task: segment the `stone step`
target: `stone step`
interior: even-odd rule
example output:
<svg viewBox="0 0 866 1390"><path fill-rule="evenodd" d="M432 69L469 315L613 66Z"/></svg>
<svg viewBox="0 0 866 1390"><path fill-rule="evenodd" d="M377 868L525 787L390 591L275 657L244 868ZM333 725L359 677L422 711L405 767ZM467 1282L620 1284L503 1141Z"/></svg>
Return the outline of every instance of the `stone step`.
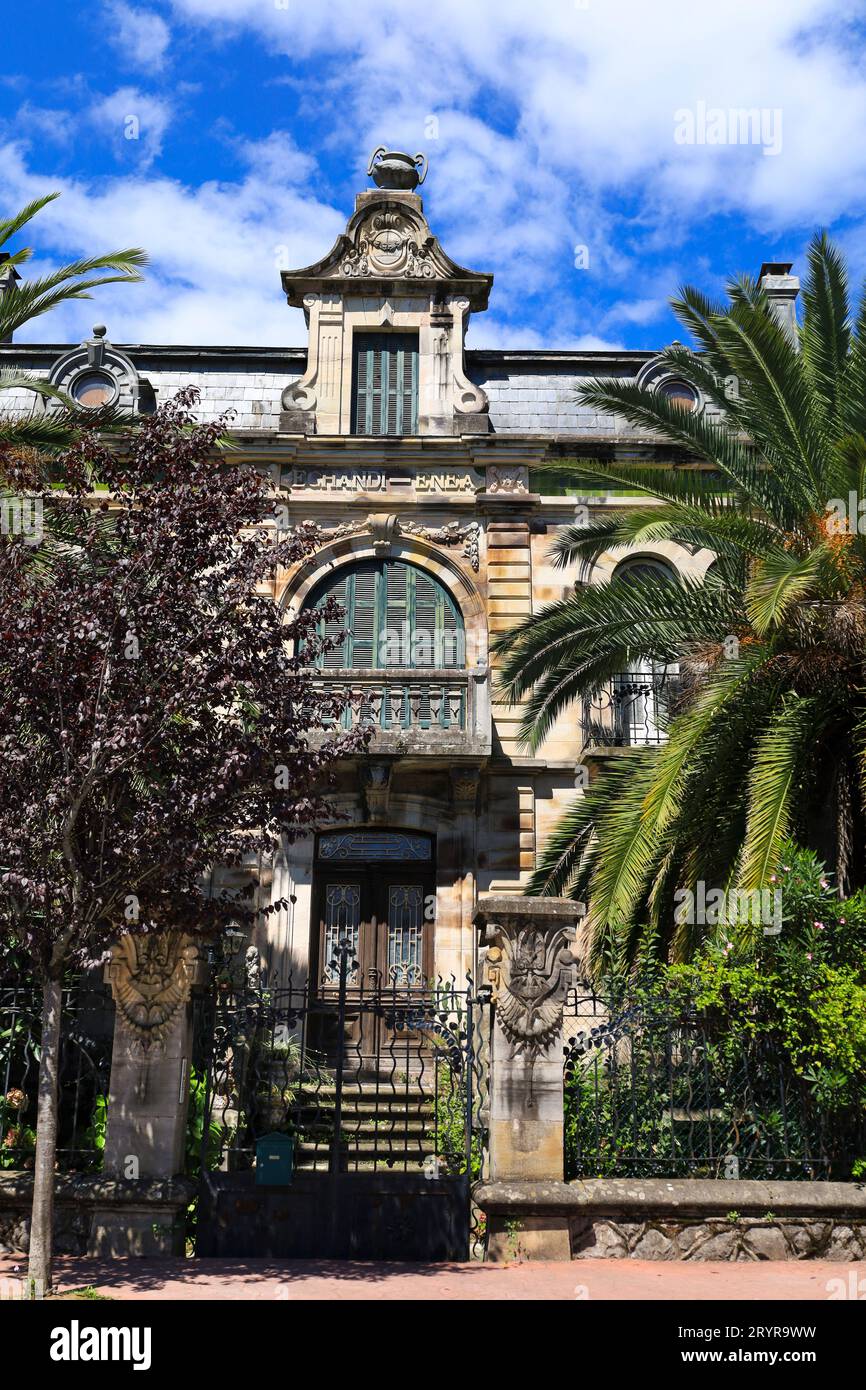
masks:
<svg viewBox="0 0 866 1390"><path fill-rule="evenodd" d="M348 1097L369 1100L414 1100L433 1101L436 1093L433 1086L424 1086L416 1083L406 1084L387 1082L360 1082L347 1080L343 1082L342 1095L344 1100ZM298 1097L336 1097L336 1085L331 1082L324 1082L319 1085L302 1085L297 1092Z"/></svg>
<svg viewBox="0 0 866 1390"><path fill-rule="evenodd" d="M389 1156L412 1154L420 1159L433 1152L435 1147L431 1138L427 1143L421 1138L403 1141L397 1140L390 1142L387 1136L364 1138L349 1136L343 1150L350 1154L359 1154L372 1155L380 1153ZM303 1139L295 1148L295 1154L319 1153L323 1152L324 1144L306 1143Z"/></svg>
<svg viewBox="0 0 866 1390"><path fill-rule="evenodd" d="M430 1119L434 1116L435 1107L432 1101L420 1101L408 1102L402 1101L376 1102L349 1098L343 1101L341 1108L344 1117L348 1115L373 1119L377 1117L384 1119L403 1116L421 1119ZM335 1113L335 1104L333 1099L321 1101L311 1098L303 1100L298 1099L291 1103L290 1107L297 1115L314 1115L318 1114L329 1117Z"/></svg>
<svg viewBox="0 0 866 1390"><path fill-rule="evenodd" d="M385 1158L377 1159L352 1157L348 1164L344 1161L343 1172L369 1173L395 1171L422 1175L424 1171L424 1160L415 1159L414 1157L403 1160L392 1155ZM328 1173L330 1166L328 1155L321 1155L316 1158L305 1157L298 1160L295 1165L296 1172L306 1172Z"/></svg>
<svg viewBox="0 0 866 1390"><path fill-rule="evenodd" d="M383 1138L394 1143L405 1140L414 1143L430 1137L432 1142L432 1126L419 1123L386 1123L386 1125L359 1125L343 1116L342 1134L353 1143L356 1138ZM334 1131L334 1126L322 1122L299 1126L302 1141L308 1138L320 1138L327 1141Z"/></svg>
<svg viewBox="0 0 866 1390"><path fill-rule="evenodd" d="M372 1171L376 1169L406 1170L420 1173L424 1171L425 1164L435 1153L432 1145L413 1148L351 1145L341 1153L343 1171ZM295 1167L297 1171L328 1171L330 1166L330 1153L327 1148L301 1144L295 1153Z"/></svg>

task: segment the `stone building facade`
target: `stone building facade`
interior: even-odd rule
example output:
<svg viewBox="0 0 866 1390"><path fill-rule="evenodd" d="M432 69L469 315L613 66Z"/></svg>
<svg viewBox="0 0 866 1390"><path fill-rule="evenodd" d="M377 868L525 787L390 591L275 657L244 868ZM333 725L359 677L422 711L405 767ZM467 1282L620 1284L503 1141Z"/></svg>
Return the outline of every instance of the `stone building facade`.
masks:
<svg viewBox="0 0 866 1390"><path fill-rule="evenodd" d="M321 529L321 546L301 567L279 576L273 599L289 611L337 590L351 634L329 658L320 678L356 692L352 717L372 720L376 730L367 756L342 768L333 798L345 818L336 829L289 847L276 864L258 866L262 895L290 901L289 910L270 917L259 943L264 963L282 977L326 974L335 933L353 931L363 969L408 984L428 974L463 977L476 961L474 914L479 893L520 894L547 833L583 783L579 770L630 742L659 738L664 672L627 672L602 710L573 709L559 721L535 757L518 740L519 713L499 697L489 648L494 637L580 583L603 583L622 562L663 565L672 575L703 572L713 557L670 544L650 545L631 555L607 553L590 574L554 568L548 552L556 533L583 505L593 514L641 501L600 493L578 498L541 467L568 455L661 459L671 454L655 439L578 404L575 390L583 379L606 376L652 383L697 410L712 408L664 373L653 352L465 350L469 316L485 312L493 286L492 276L456 265L430 230L419 194L417 160L379 150L370 168L375 186L360 193L345 231L318 264L282 274L282 293L305 313L309 342L297 348L113 345L100 326L80 346L2 344L0 362L44 375L86 404L115 399L145 413L189 383L200 388L203 419L232 409L240 456L269 472L281 502L277 525L313 520ZM788 266L765 266L765 284L787 306L797 289Z"/></svg>

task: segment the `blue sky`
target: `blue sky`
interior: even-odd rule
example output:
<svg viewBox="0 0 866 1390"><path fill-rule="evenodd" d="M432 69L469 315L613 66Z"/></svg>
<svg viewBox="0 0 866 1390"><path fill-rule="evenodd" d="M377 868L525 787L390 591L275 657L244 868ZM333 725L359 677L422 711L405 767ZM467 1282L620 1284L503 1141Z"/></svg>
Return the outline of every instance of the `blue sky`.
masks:
<svg viewBox="0 0 866 1390"><path fill-rule="evenodd" d="M666 303L684 280L718 294L730 273L756 270L764 259L802 260L813 228L828 225L847 252L856 281L866 274L866 5L837 0L536 0L378 0L374 7L351 0L90 0L85 6L44 0L17 13L0 72L0 207L11 210L43 190L61 188L63 195L32 228L39 269L85 252L141 244L153 258L145 285L107 289L93 302L68 306L19 334L28 340L77 341L102 319L114 341L302 344L303 320L280 299L279 269L318 260L343 228L375 145L426 151L431 171L422 192L432 227L456 261L496 275L490 310L470 325L470 346L651 348L682 335ZM759 113L741 126L738 111Z"/></svg>

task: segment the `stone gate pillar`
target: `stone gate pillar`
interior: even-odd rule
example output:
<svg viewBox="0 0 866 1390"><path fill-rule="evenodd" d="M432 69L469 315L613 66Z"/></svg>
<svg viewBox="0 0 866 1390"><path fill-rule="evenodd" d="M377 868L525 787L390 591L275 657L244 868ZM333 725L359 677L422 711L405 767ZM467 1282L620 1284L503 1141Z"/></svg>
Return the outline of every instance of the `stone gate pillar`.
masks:
<svg viewBox="0 0 866 1390"><path fill-rule="evenodd" d="M490 987L493 1019L490 1065L490 1137L489 1180L502 1194L503 1186L513 1188L516 1207L530 1185L535 1189L546 1181L562 1183L564 1170L563 1007L568 988L576 981L577 959L572 949L578 923L584 914L583 905L566 899L482 894L474 918L480 930L482 982ZM531 1259L570 1259L568 1219L556 1214L533 1216L511 1221L501 1211L488 1213L488 1259L511 1258L514 1246Z"/></svg>
<svg viewBox="0 0 866 1390"><path fill-rule="evenodd" d="M190 1086L191 1032L191 993L194 985L203 983L208 969L195 939L178 931L146 935L127 935L116 944L104 975L112 990L116 1008L103 1173L106 1201L96 1209L90 1244L96 1254L182 1253L182 1218L189 1195L182 1179Z"/></svg>

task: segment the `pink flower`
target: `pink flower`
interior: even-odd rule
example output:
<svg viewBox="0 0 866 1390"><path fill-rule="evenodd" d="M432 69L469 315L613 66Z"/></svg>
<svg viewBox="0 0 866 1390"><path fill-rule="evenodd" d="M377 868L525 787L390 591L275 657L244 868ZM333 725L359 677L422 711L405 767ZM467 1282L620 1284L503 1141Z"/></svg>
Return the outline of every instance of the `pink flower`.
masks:
<svg viewBox="0 0 866 1390"><path fill-rule="evenodd" d="M806 953L806 959L810 961L812 961L813 958L812 953Z"/></svg>
<svg viewBox="0 0 866 1390"><path fill-rule="evenodd" d="M816 920L813 923L814 927L818 929L823 929L823 923Z"/></svg>

